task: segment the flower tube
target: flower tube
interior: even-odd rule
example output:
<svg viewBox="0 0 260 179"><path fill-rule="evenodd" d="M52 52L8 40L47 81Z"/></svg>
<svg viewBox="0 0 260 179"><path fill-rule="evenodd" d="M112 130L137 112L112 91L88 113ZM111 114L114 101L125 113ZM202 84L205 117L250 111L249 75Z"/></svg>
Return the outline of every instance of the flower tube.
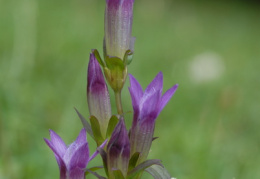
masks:
<svg viewBox="0 0 260 179"><path fill-rule="evenodd" d="M105 33L104 44L105 54L109 56L115 56L121 59L123 59L124 56L127 50L133 50L134 38L131 36L132 32L133 9L134 0L106 0L105 19Z"/></svg>
<svg viewBox="0 0 260 179"><path fill-rule="evenodd" d="M141 86L137 80L131 75L129 75L130 79L130 84L129 91L131 96L134 113L133 121L132 125L130 138L131 150L131 156L136 152L140 152L140 155L138 163L143 162L147 157L152 143L155 123L156 119L161 111L165 106L171 98L179 85L175 85L167 91L162 95L163 81L163 76L161 72L160 72L148 86L144 92Z"/></svg>

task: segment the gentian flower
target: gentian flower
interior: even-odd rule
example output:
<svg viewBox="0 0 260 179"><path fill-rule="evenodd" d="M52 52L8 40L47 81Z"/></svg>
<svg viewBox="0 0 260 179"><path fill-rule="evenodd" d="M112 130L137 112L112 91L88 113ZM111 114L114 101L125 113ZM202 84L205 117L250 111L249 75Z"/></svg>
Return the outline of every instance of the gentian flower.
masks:
<svg viewBox="0 0 260 179"><path fill-rule="evenodd" d="M88 103L89 113L97 118L99 122L100 128L103 138L105 138L106 133L109 120L111 116L111 109L110 98L107 86L99 64L93 53L91 53L89 62L88 66L87 87L87 99Z"/></svg>
<svg viewBox="0 0 260 179"><path fill-rule="evenodd" d="M90 161L94 158L95 158L98 153L97 150L90 158L89 155L89 150L88 143L86 139L86 133L85 129L82 129L79 134L76 140L71 144L67 147L66 145L59 135L57 135L54 131L50 130L50 134L51 140L45 139L44 140L54 153L56 159L59 166L60 172L60 179L85 179L85 169L89 161ZM99 147L103 148L105 145L107 141L106 141Z"/></svg>
<svg viewBox="0 0 260 179"><path fill-rule="evenodd" d="M133 50L134 40L136 39L131 36L132 32L133 9L134 0L106 0L105 19L105 33L104 44L105 54L109 56L115 56L119 58L123 59L124 55L127 50Z"/></svg>
<svg viewBox="0 0 260 179"><path fill-rule="evenodd" d="M128 134L123 118L121 118L114 130L112 134L109 142L107 146L107 162L108 170L110 178L114 178L113 170L120 170L122 173L124 177L126 177L128 169L129 160L130 156L130 144Z"/></svg>
<svg viewBox="0 0 260 179"><path fill-rule="evenodd" d="M139 161L138 163L142 162L146 159L150 149L152 143L154 131L155 121L159 114L171 98L177 89L178 85L174 85L173 87L168 90L162 95L163 83L163 75L161 71L148 86L144 92L143 91L141 86L135 78L131 75L129 75L130 79L130 84L129 91L132 99L132 103L134 112L133 121L132 125L130 138L131 150L131 156L136 152L140 153Z"/></svg>

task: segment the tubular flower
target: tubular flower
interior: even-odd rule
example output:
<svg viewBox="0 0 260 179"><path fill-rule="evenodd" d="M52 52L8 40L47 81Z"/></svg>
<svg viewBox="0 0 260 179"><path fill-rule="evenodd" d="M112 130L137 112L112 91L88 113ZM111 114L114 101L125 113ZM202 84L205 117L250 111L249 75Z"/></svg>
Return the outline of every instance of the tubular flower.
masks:
<svg viewBox="0 0 260 179"><path fill-rule="evenodd" d="M120 170L122 173L124 177L126 177L128 169L129 160L130 156L130 144L127 130L123 119L121 118L119 122L115 128L113 132L107 147L108 160L107 158L109 175L112 178L114 178L113 170Z"/></svg>
<svg viewBox="0 0 260 179"><path fill-rule="evenodd" d="M178 85L174 85L173 87L168 90L162 95L163 83L163 75L160 71L154 79L148 86L144 92L143 91L141 86L135 78L131 75L129 75L130 79L130 84L129 91L131 96L134 113L133 121L132 125L130 138L131 148L131 155L136 152L140 152L139 163L144 161L146 159L150 149L153 138L154 131L155 121L159 114L171 98L177 89Z"/></svg>
<svg viewBox="0 0 260 179"><path fill-rule="evenodd" d="M76 140L71 144L67 147L66 145L59 135L57 135L54 131L50 130L50 134L51 140L45 139L44 140L54 153L56 159L59 166L60 172L60 179L84 179L85 177L85 169L89 161L91 161L98 154L97 150L90 158L89 155L89 150L88 143L86 139L86 133L85 129L82 129L79 134ZM106 145L106 140L105 142L99 147L104 147L105 143Z"/></svg>
<svg viewBox="0 0 260 179"><path fill-rule="evenodd" d="M133 9L134 0L106 0L105 19L105 33L104 46L106 55L113 56L123 59L124 55L127 50L133 50L134 38L131 36L132 32Z"/></svg>
<svg viewBox="0 0 260 179"><path fill-rule="evenodd" d="M95 116L98 120L100 125L101 133L102 131L102 136L105 138L106 133L109 120L111 116L111 109L110 98L107 86L99 64L93 53L91 53L89 62L88 66L87 87L87 96L88 106L90 114L91 115Z"/></svg>

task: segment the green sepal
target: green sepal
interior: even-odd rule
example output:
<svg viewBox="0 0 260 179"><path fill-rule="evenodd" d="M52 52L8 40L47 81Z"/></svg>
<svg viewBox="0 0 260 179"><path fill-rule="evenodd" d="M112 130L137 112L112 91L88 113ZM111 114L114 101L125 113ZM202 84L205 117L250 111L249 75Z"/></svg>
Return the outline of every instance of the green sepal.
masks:
<svg viewBox="0 0 260 179"><path fill-rule="evenodd" d="M104 149L98 147L97 149L99 152L99 153L102 158L104 168L107 176L110 174L108 174L107 161L107 154Z"/></svg>
<svg viewBox="0 0 260 179"><path fill-rule="evenodd" d="M121 59L117 57L111 57L107 56L105 59L106 67L104 67L104 73L107 80L111 87L115 92L119 92L122 89L126 79L127 73L127 67L126 67Z"/></svg>
<svg viewBox="0 0 260 179"><path fill-rule="evenodd" d="M122 71L124 70L125 66L122 60L122 59L119 58L114 56L106 56L105 61L105 62L107 66L110 70L118 69Z"/></svg>
<svg viewBox="0 0 260 179"><path fill-rule="evenodd" d="M135 168L140 155L140 153L139 152L135 152L131 157L129 161L129 163L128 172Z"/></svg>
<svg viewBox="0 0 260 179"><path fill-rule="evenodd" d="M95 176L99 179L106 179L106 178L100 175L93 171L89 169L86 169L86 172L90 173ZM86 173L85 176L87 175Z"/></svg>
<svg viewBox="0 0 260 179"><path fill-rule="evenodd" d="M77 114L79 117L81 121L83 126L92 138L94 139L93 131L92 130L91 126L88 122L83 116L83 115L80 114L78 110L74 107L74 108L77 113Z"/></svg>
<svg viewBox="0 0 260 179"><path fill-rule="evenodd" d="M133 53L130 49L126 51L124 57L123 62L125 66L130 64L132 62L133 58Z"/></svg>
<svg viewBox="0 0 260 179"><path fill-rule="evenodd" d="M97 167L92 167L88 169L87 168L85 172L85 176L86 176L91 173L90 171L94 172L100 169L103 169L105 167L101 166L95 166Z"/></svg>
<svg viewBox="0 0 260 179"><path fill-rule="evenodd" d="M114 170L113 172L115 179L125 179L124 175L123 175L121 170Z"/></svg>
<svg viewBox="0 0 260 179"><path fill-rule="evenodd" d="M128 175L127 179L133 179L138 175L142 173L145 169L153 165L161 165L161 164L160 160L156 159L150 159L152 160L147 160L137 166L132 170L129 173L128 171Z"/></svg>
<svg viewBox="0 0 260 179"><path fill-rule="evenodd" d="M110 138L110 136L111 136L113 132L115 127L117 124L119 120L117 117L118 116L112 115L109 121L107 130L106 134L106 138Z"/></svg>
<svg viewBox="0 0 260 179"><path fill-rule="evenodd" d="M94 52L94 55L97 60L102 67L105 67L106 65L102 59L97 49L93 49L92 52L93 54Z"/></svg>
<svg viewBox="0 0 260 179"><path fill-rule="evenodd" d="M90 119L91 127L93 132L94 138L97 144L97 146L99 146L104 142L104 138L103 138L101 133L99 121L98 120L95 116L91 116Z"/></svg>
<svg viewBox="0 0 260 179"><path fill-rule="evenodd" d="M145 169L145 171L152 175L154 178L155 179L170 179L171 177L167 170L162 166L160 165L153 165Z"/></svg>

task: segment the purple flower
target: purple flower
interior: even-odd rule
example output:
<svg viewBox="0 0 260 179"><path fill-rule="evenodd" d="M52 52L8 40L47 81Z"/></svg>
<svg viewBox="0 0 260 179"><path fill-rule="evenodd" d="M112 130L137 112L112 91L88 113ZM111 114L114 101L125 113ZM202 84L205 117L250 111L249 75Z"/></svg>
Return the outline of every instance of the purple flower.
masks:
<svg viewBox="0 0 260 179"><path fill-rule="evenodd" d="M120 57L122 60L127 50L133 50L134 38L131 37L132 31L133 9L134 0L106 0L105 21L105 35L104 46L106 50L105 51L106 55Z"/></svg>
<svg viewBox="0 0 260 179"><path fill-rule="evenodd" d="M126 177L128 169L129 160L130 156L130 144L128 134L123 118L121 118L119 122L115 128L113 132L107 147L107 154L108 156L107 163L109 174L110 177L113 178L113 170L120 170L124 176L125 177Z"/></svg>
<svg viewBox="0 0 260 179"><path fill-rule="evenodd" d="M86 133L85 129L82 129L79 134L79 135L75 141L67 147L66 145L59 135L57 135L54 131L50 130L50 134L51 140L45 139L44 140L54 153L56 159L60 169L60 179L84 179L85 177L85 169L89 161L91 161L98 154L97 150L90 158L89 155L89 150L88 143L86 139ZM106 140L105 142L99 147L104 147L105 143L106 145Z"/></svg>
<svg viewBox="0 0 260 179"><path fill-rule="evenodd" d="M111 116L111 107L109 94L107 86L99 64L93 53L91 53L89 62L88 66L87 87L87 96L88 106L90 114L94 116L98 119L103 138L107 137L106 136L106 133L109 120Z"/></svg>
<svg viewBox="0 0 260 179"><path fill-rule="evenodd" d="M163 83L163 75L160 71L154 79L148 86L144 92L143 91L141 86L135 78L131 75L129 75L130 79L130 84L129 91L132 99L132 103L134 112L133 122L131 130L130 142L131 144L131 155L136 152L140 152L139 163L146 159L150 149L153 138L154 129L155 121L159 114L171 98L177 89L178 85L174 85L173 87L168 90L162 95Z"/></svg>

